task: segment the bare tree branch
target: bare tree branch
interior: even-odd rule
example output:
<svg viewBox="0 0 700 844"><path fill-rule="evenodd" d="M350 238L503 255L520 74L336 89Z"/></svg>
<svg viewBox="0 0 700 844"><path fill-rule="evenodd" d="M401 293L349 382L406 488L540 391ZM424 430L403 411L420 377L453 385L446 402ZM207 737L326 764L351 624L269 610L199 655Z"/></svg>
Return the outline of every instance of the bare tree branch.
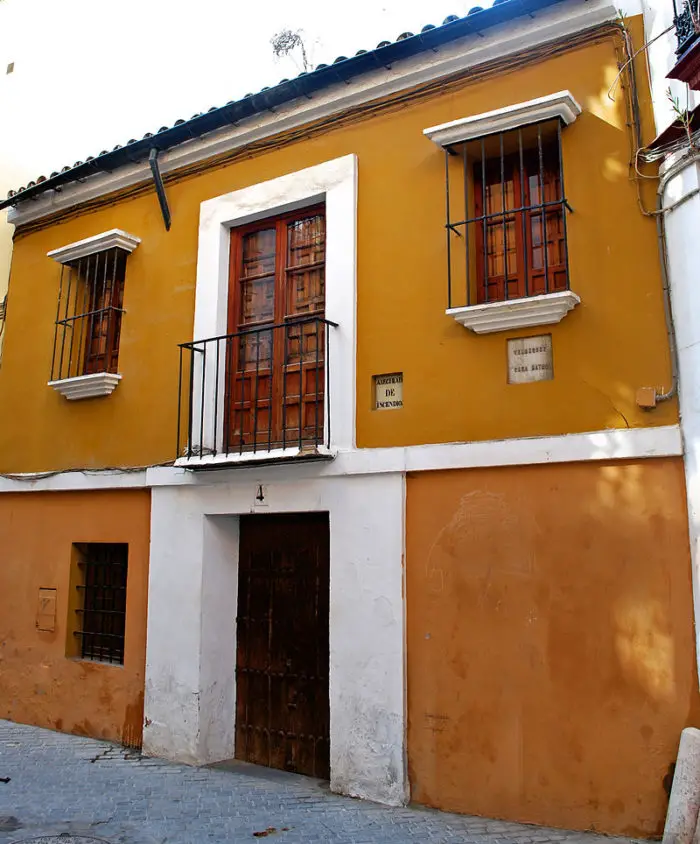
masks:
<svg viewBox="0 0 700 844"><path fill-rule="evenodd" d="M307 72L311 69L305 42L301 30L293 30L286 28L274 35L270 41L274 55L278 58L289 56L293 57L294 51L298 49L301 57L302 69Z"/></svg>

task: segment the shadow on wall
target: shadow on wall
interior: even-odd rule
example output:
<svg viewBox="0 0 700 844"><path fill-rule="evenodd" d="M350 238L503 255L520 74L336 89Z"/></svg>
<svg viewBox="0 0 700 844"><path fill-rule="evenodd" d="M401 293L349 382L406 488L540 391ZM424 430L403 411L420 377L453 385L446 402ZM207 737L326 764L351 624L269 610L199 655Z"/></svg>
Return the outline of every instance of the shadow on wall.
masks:
<svg viewBox="0 0 700 844"><path fill-rule="evenodd" d="M693 635L691 584L682 461L662 459L602 464L583 463L431 473L409 476L407 507L408 701L410 777L414 799L441 808L551 825L638 835L654 835L662 832L667 798L663 780L675 758L681 729L700 717Z"/></svg>

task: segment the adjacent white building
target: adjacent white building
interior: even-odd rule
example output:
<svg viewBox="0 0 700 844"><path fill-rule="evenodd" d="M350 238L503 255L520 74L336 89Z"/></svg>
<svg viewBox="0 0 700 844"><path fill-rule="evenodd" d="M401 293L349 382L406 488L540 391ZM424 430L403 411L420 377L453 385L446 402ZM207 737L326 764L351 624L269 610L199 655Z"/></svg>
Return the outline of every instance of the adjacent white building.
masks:
<svg viewBox="0 0 700 844"><path fill-rule="evenodd" d="M679 392L682 434L684 445L690 541L692 558L696 637L700 630L700 347L700 286L698 279L700 260L700 140L697 121L700 116L700 86L696 66L700 61L700 32L696 32L692 20L698 9L698 0L644 0L645 35L657 136L652 148L641 153L642 158L661 158L656 210L661 247L664 251L678 364L676 387ZM678 115L678 109L687 115L685 127Z"/></svg>

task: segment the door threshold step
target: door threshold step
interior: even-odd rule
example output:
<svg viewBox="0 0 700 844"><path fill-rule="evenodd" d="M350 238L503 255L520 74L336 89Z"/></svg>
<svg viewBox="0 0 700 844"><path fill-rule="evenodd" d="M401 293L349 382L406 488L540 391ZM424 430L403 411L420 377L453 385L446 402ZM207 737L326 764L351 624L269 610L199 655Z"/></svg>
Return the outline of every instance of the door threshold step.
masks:
<svg viewBox="0 0 700 844"><path fill-rule="evenodd" d="M291 785L297 784L306 788L316 788L326 792L330 790L329 781L297 773L250 763L235 758L210 764L204 767L257 778L272 782L276 782Z"/></svg>

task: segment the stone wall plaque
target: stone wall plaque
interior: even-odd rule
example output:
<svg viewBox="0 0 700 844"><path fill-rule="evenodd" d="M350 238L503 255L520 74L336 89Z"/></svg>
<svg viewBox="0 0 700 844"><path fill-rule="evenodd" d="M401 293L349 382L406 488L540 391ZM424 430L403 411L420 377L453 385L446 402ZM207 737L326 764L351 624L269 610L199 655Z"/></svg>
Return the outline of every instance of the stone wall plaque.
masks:
<svg viewBox="0 0 700 844"><path fill-rule="evenodd" d="M54 632L56 627L56 598L57 590L54 588L39 588L36 622L36 626L37 630L47 632Z"/></svg>
<svg viewBox="0 0 700 844"><path fill-rule="evenodd" d="M378 410L386 410L401 409L403 406L402 389L403 383L403 373L394 373L390 374L377 375L373 377L374 385L374 407Z"/></svg>
<svg viewBox="0 0 700 844"><path fill-rule="evenodd" d="M519 384L553 379L552 339L550 334L524 338L512 339L507 340L508 364L508 384Z"/></svg>

